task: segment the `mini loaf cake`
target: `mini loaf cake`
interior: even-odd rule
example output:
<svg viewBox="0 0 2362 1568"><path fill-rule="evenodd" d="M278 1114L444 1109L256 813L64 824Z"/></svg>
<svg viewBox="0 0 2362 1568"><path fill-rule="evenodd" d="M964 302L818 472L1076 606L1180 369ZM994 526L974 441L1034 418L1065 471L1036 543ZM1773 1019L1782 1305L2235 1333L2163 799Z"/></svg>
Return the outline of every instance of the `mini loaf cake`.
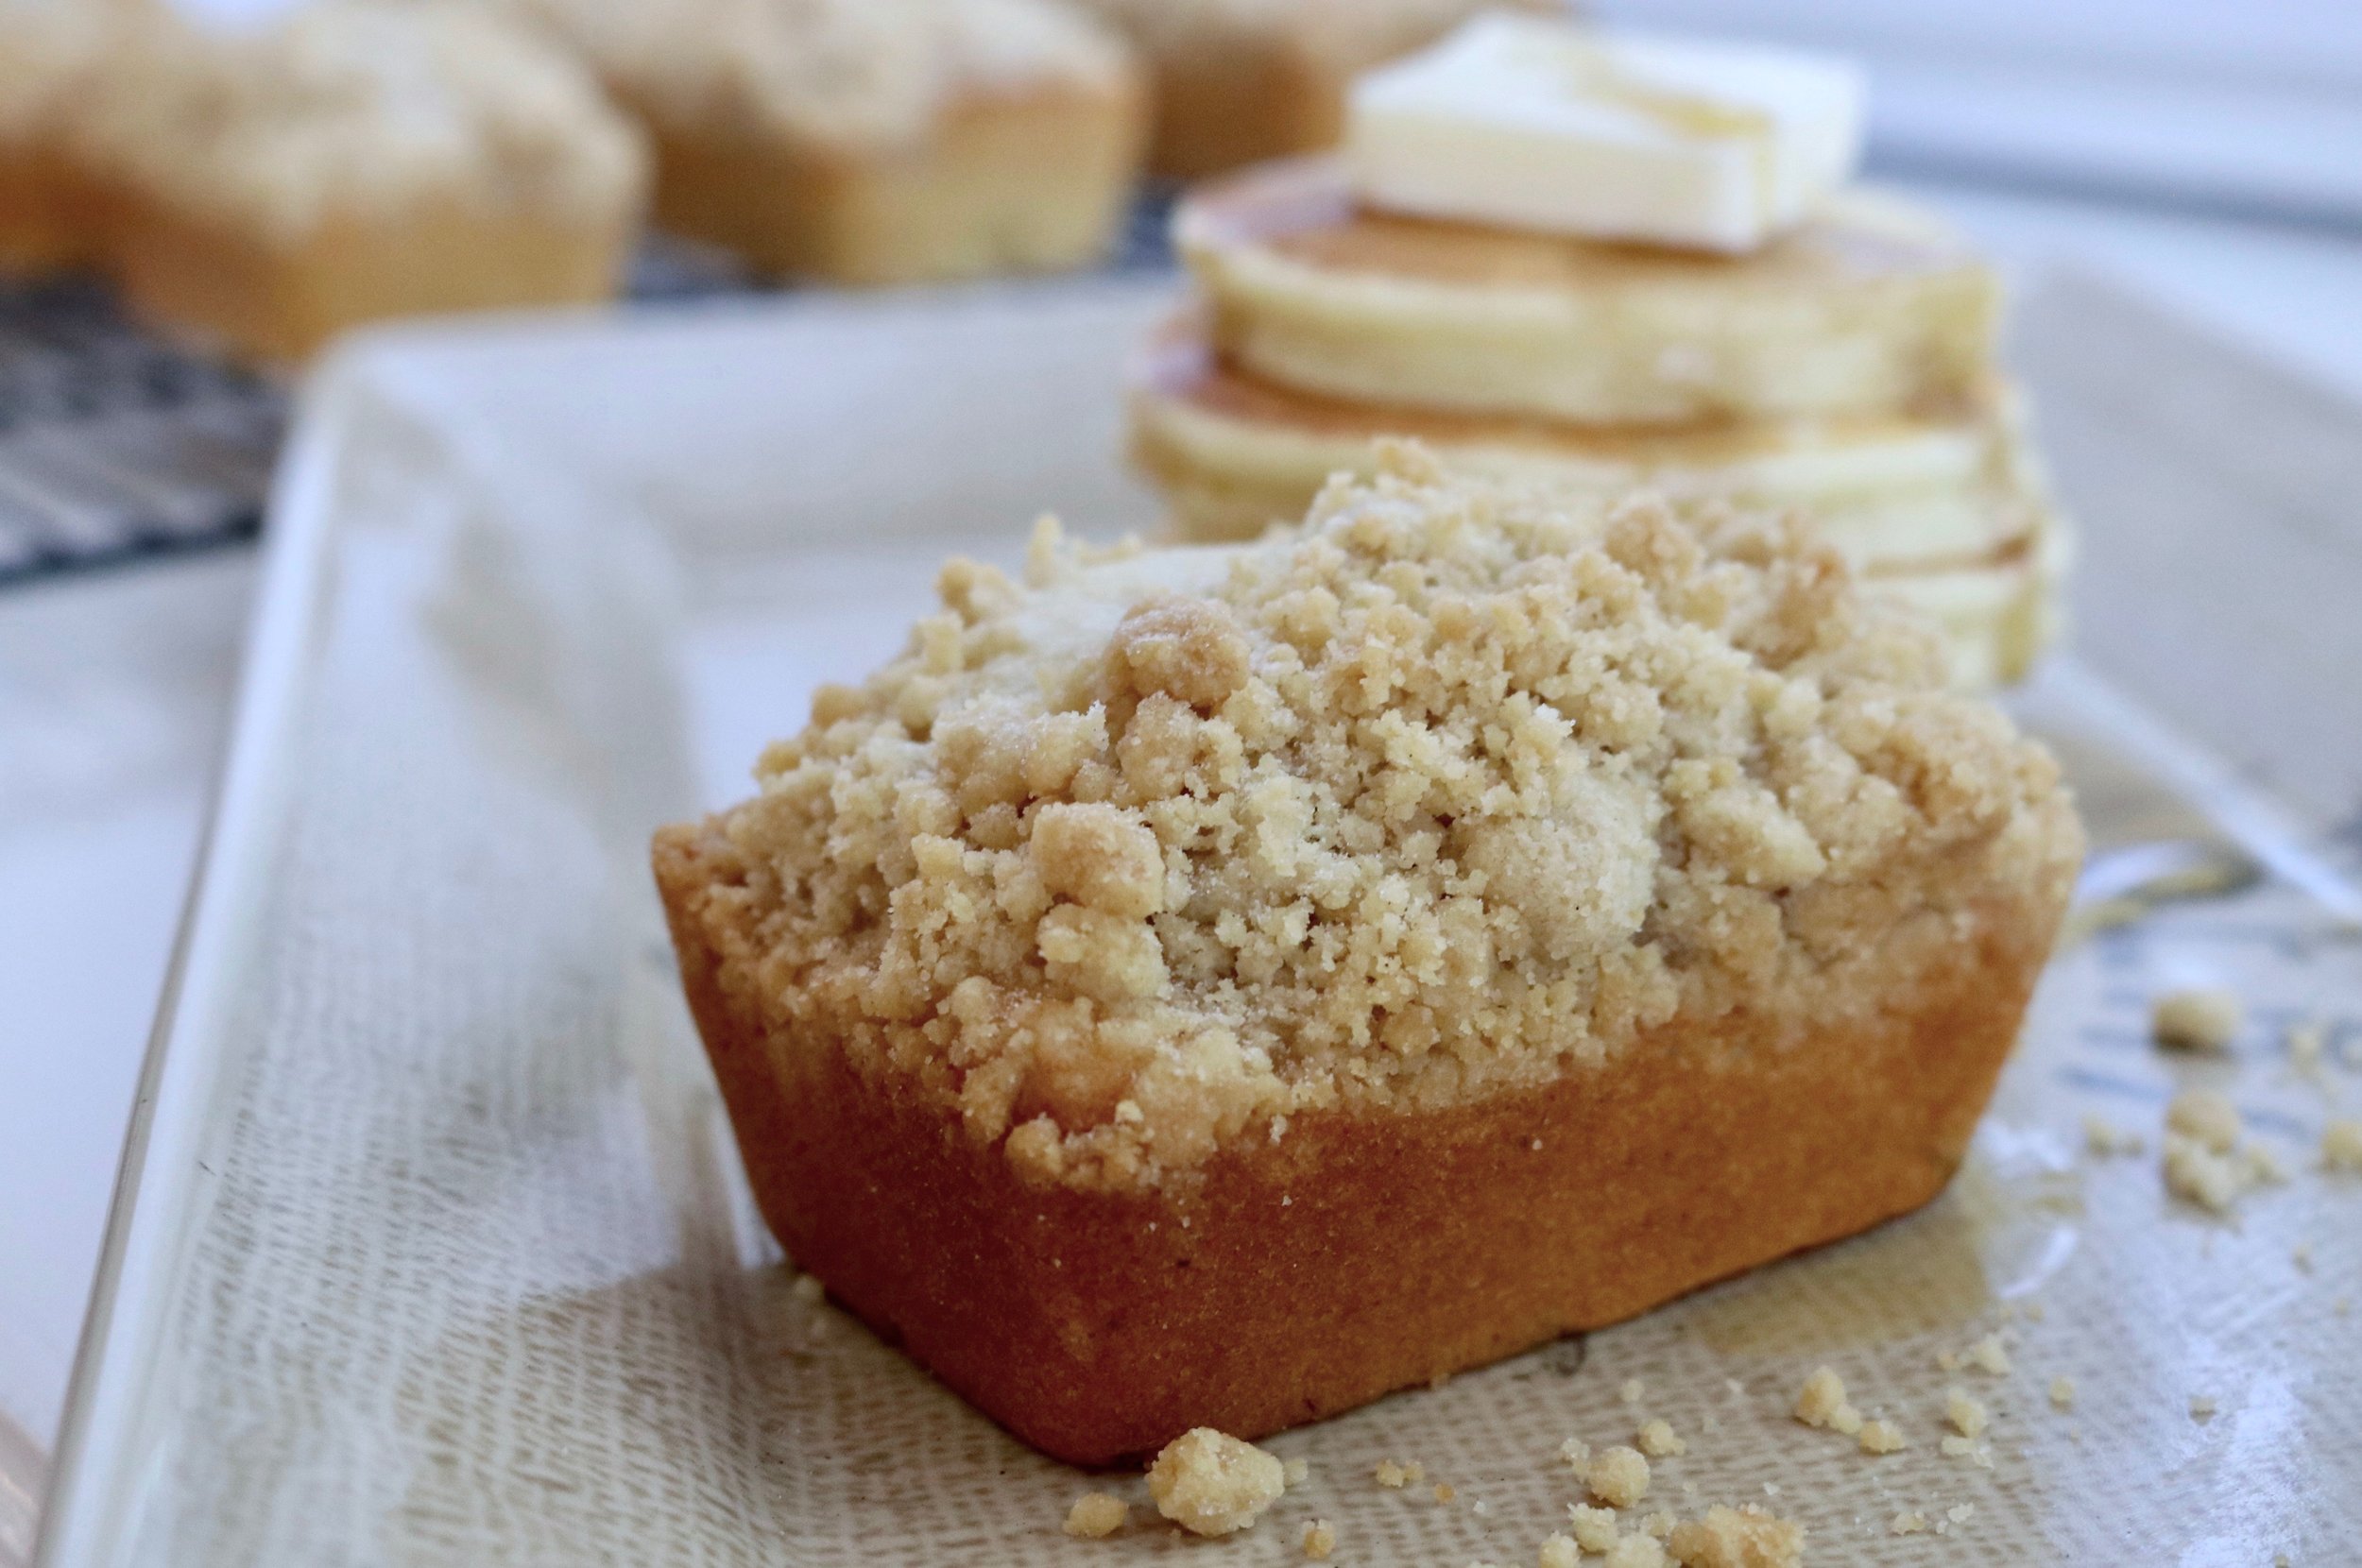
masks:
<svg viewBox="0 0 2362 1568"><path fill-rule="evenodd" d="M1303 526L1243 546L1093 555L1040 540L1025 584L956 561L906 654L861 686L823 689L808 729L763 755L754 799L658 836L654 861L684 977L763 1214L797 1263L981 1409L1052 1455L1083 1463L1150 1450L1197 1425L1251 1438L1643 1310L1709 1282L1923 1204L1955 1169L2005 1057L2068 895L2081 835L2052 762L1991 707L1944 689L1937 638L1905 611L1858 593L1843 561L1788 520L1497 488L1395 449L1374 482L1333 486Z"/></svg>
<svg viewBox="0 0 2362 1568"><path fill-rule="evenodd" d="M1429 43L1482 9L1548 11L1563 9L1558 0L1081 0L1129 36L1152 66L1156 91L1151 167L1160 176L1191 179L1257 161L1331 147L1344 128L1347 90L1355 75Z"/></svg>
<svg viewBox="0 0 2362 1568"><path fill-rule="evenodd" d="M1146 96L1127 47L1111 32L1055 0L514 0L584 54L650 132L658 152L657 217L672 230L729 247L765 272L852 283L894 283L1082 264L1104 251L1119 228L1146 130Z"/></svg>
<svg viewBox="0 0 2362 1568"><path fill-rule="evenodd" d="M69 108L86 89L112 34L135 9L127 0L0 0L0 273L41 272L90 260L90 217L79 182L62 150L61 140Z"/></svg>
<svg viewBox="0 0 2362 1568"><path fill-rule="evenodd" d="M72 147L99 195L107 259L135 308L262 361L300 360L342 328L385 316L462 309L589 302L616 290L644 195L645 156L633 128L606 102L590 76L542 39L486 8L454 0L325 0L257 33L203 32L161 12L112 55L74 119Z"/></svg>

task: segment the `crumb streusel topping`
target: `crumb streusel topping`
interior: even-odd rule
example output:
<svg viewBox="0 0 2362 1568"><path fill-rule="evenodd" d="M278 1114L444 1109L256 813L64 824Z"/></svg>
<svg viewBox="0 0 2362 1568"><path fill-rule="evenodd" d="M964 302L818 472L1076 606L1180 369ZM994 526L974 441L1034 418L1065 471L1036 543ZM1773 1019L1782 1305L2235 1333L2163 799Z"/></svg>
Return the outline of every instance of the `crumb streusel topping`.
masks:
<svg viewBox="0 0 2362 1568"><path fill-rule="evenodd" d="M1091 18L1048 0L508 0L580 47L621 93L668 119L720 127L768 129L856 146L905 144L925 135L957 96L1060 86L1097 92L1118 90L1129 79L1130 57L1121 41Z"/></svg>
<svg viewBox="0 0 2362 1568"><path fill-rule="evenodd" d="M393 217L419 200L548 214L562 220L611 223L636 205L646 178L645 149L588 72L552 44L488 7L453 0L328 0L257 33L208 33L160 13L112 56L71 128L80 152L101 169L163 199L297 240L334 214Z"/></svg>
<svg viewBox="0 0 2362 1568"><path fill-rule="evenodd" d="M1798 1044L1954 962L1980 901L2064 888L2080 838L2050 758L1986 704L1946 691L1933 634L1857 589L1840 560L1790 521L1637 500L1603 508L1445 476L1416 449L1395 449L1376 482L1331 486L1304 526L1247 546L1097 557L1040 537L1023 588L992 568L954 561L907 652L860 688L824 688L808 729L761 758L761 794L717 820L733 864L699 912L725 958L721 983L752 995L794 1040L840 1043L859 1069L936 1100L1034 1176L1089 1188L1141 1188L1199 1166L1228 1138L1280 1138L1286 1116L1326 1108L1434 1110L1597 1066L1670 1019L1789 1018Z"/></svg>

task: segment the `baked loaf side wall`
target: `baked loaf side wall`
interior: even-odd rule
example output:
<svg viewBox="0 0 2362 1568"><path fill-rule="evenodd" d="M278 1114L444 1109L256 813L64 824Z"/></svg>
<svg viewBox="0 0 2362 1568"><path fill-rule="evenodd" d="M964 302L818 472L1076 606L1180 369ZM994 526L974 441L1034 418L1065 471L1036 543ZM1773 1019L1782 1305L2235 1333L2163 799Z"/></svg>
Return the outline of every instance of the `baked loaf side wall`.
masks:
<svg viewBox="0 0 2362 1568"><path fill-rule="evenodd" d="M833 1041L781 1038L744 985L727 985L706 894L734 875L730 848L710 827L663 833L655 859L690 1001L711 1054L762 1211L785 1248L855 1312L1011 1432L1059 1458L1088 1465L1147 1451L1196 1424L1255 1438L1509 1355L1563 1333L1612 1323L1708 1283L1914 1209L1938 1192L1957 1165L2006 1056L2060 916L2056 886L1993 895L1970 910L1945 967L1915 976L1876 1009L1824 1033L1811 1020L1742 1012L1705 1025L1677 1016L1600 1065L1578 1065L1552 1082L1438 1112L1330 1111L1296 1116L1281 1137L1241 1140L1218 1151L1198 1182L1140 1193L1093 1193L1031 1183L997 1148L973 1141L941 1105L858 1074Z"/></svg>

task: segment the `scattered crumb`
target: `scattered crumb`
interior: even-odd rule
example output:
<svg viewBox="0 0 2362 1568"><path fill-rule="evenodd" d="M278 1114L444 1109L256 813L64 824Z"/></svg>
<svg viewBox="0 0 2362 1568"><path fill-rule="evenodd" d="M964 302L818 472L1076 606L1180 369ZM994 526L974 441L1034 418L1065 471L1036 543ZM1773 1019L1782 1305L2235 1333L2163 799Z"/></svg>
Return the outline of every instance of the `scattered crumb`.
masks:
<svg viewBox="0 0 2362 1568"><path fill-rule="evenodd" d="M1632 1507L1646 1495L1650 1479L1650 1469L1647 1459L1632 1447L1618 1445L1605 1450L1592 1459L1584 1479L1592 1493L1612 1507L1621 1508Z"/></svg>
<svg viewBox="0 0 2362 1568"><path fill-rule="evenodd" d="M2362 1173L2362 1118L2334 1118L2325 1123L2319 1153L2323 1167L2331 1170Z"/></svg>
<svg viewBox="0 0 2362 1568"><path fill-rule="evenodd" d="M1669 1512L1656 1511L1648 1515L1642 1522L1642 1528L1645 1533L1660 1541L1667 1540L1678 1524L1677 1518Z"/></svg>
<svg viewBox="0 0 2362 1568"><path fill-rule="evenodd" d="M1324 1519L1315 1519L1305 1526L1302 1537L1302 1551L1306 1558L1317 1560L1328 1558L1334 1550L1336 1542L1336 1532L1330 1523ZM1541 1568L1554 1568L1549 1564L1545 1563Z"/></svg>
<svg viewBox="0 0 2362 1568"><path fill-rule="evenodd" d="M2301 1076L2316 1080L2322 1074L2325 1059L2326 1032L2324 1025L2318 1020L2304 1020L2290 1024L2285 1031L2285 1042L2292 1065Z"/></svg>
<svg viewBox="0 0 2362 1568"><path fill-rule="evenodd" d="M1537 1554L1537 1568L1578 1568L1579 1548L1575 1540L1564 1533L1553 1533L1543 1541ZM1614 1526L1611 1519L1609 1528L1613 1532Z"/></svg>
<svg viewBox="0 0 2362 1568"><path fill-rule="evenodd" d="M2300 1243L2291 1250L2291 1262L2300 1271L2310 1274L2313 1270L2313 1252L2309 1243Z"/></svg>
<svg viewBox="0 0 2362 1568"><path fill-rule="evenodd" d="M1831 1415L1829 1427L1843 1435L1851 1437L1858 1435L1865 1421L1857 1408L1847 1403Z"/></svg>
<svg viewBox="0 0 2362 1568"><path fill-rule="evenodd" d="M1882 1419L1868 1421L1862 1427L1858 1439L1860 1450L1866 1454L1884 1455L1898 1452L1908 1446L1908 1440L1900 1429L1891 1423Z"/></svg>
<svg viewBox="0 0 2362 1568"><path fill-rule="evenodd" d="M1456 1499L1457 1494L1456 1488L1448 1483L1437 1483L1432 1489L1434 1499L1438 1504L1448 1505Z"/></svg>
<svg viewBox="0 0 2362 1568"><path fill-rule="evenodd" d="M2145 1142L2138 1133L2117 1128L2104 1118L2095 1114L2086 1114L2082 1122L2086 1150L2095 1158L2106 1159L2125 1155L2136 1155L2143 1151Z"/></svg>
<svg viewBox="0 0 2362 1568"><path fill-rule="evenodd" d="M1989 1417L1985 1406L1960 1388L1954 1387L1945 1391L1945 1416L1962 1437L1972 1440L1981 1435L1988 1425Z"/></svg>
<svg viewBox="0 0 2362 1568"><path fill-rule="evenodd" d="M2236 1036L2243 1021L2243 1007L2237 995L2224 988L2183 988L2160 993L2151 1004L2151 1032L2156 1044L2166 1048L2197 1051L2220 1051Z"/></svg>
<svg viewBox="0 0 2362 1568"><path fill-rule="evenodd" d="M1606 1556L1601 1568L1663 1568L1667 1560L1666 1547L1655 1538L1646 1534L1634 1533L1621 1536Z"/></svg>
<svg viewBox="0 0 2362 1568"><path fill-rule="evenodd" d="M1849 1417L1857 1423L1858 1418L1848 1402L1843 1381L1832 1368L1825 1365L1814 1370L1800 1390L1791 1411L1797 1421L1816 1428L1838 1427L1840 1417Z"/></svg>
<svg viewBox="0 0 2362 1568"><path fill-rule="evenodd" d="M2242 1129L2241 1116L2234 1104L2225 1096L2210 1090L2195 1089L2177 1094L2165 1111L2165 1124L2168 1131L2195 1140L2216 1153L2227 1153L2236 1145Z"/></svg>
<svg viewBox="0 0 2362 1568"><path fill-rule="evenodd" d="M1303 1485L1309 1476L1309 1462L1300 1456L1285 1459L1283 1469L1286 1484L1291 1487Z"/></svg>
<svg viewBox="0 0 2362 1568"><path fill-rule="evenodd" d="M2285 1163L2267 1146L2253 1143L2243 1151L2248 1176L2254 1184L2273 1185L2286 1185L2292 1178L2292 1174Z"/></svg>
<svg viewBox="0 0 2362 1568"><path fill-rule="evenodd" d="M1640 1452L1651 1457L1679 1457L1686 1453L1687 1445L1664 1419L1655 1419L1643 1423L1636 1436L1635 1443Z"/></svg>
<svg viewBox="0 0 2362 1568"><path fill-rule="evenodd" d="M1762 1489L1767 1496L1772 1496L1775 1497L1779 1494L1780 1489L1776 1483L1767 1481L1762 1484Z"/></svg>
<svg viewBox="0 0 2362 1568"><path fill-rule="evenodd" d="M1964 1503L1946 1509L1946 1519L1955 1525L1964 1523L1973 1516L1975 1509L1973 1504Z"/></svg>
<svg viewBox="0 0 2362 1568"><path fill-rule="evenodd" d="M1983 1468L1992 1469L1991 1452L1968 1437L1958 1435L1946 1435L1941 1441L1941 1452L1947 1457L1966 1458Z"/></svg>
<svg viewBox="0 0 2362 1568"><path fill-rule="evenodd" d="M1989 1334L1984 1337L1964 1355L1965 1362L1992 1375L2006 1375L2011 1372L2012 1364L1997 1335Z"/></svg>
<svg viewBox="0 0 2362 1568"><path fill-rule="evenodd" d="M1070 1508L1064 1523L1064 1530L1069 1536L1083 1539L1104 1539L1121 1529L1128 1520L1129 1505L1121 1498L1108 1492L1089 1492L1077 1499Z"/></svg>
<svg viewBox="0 0 2362 1568"><path fill-rule="evenodd" d="M1562 1442L1558 1451L1560 1458L1566 1462L1579 1481L1586 1476L1591 1458L1589 1445L1579 1439L1569 1438Z"/></svg>
<svg viewBox="0 0 2362 1568"><path fill-rule="evenodd" d="M1959 1354L1949 1351L1941 1351L1937 1354L1936 1362L1940 1369L1948 1372L1958 1372L1961 1365Z"/></svg>
<svg viewBox="0 0 2362 1568"><path fill-rule="evenodd" d="M2206 1395L2193 1395L2189 1401L2188 1408L2191 1419L2201 1423L2210 1420L2217 1411L2217 1403L2214 1397Z"/></svg>
<svg viewBox="0 0 2362 1568"><path fill-rule="evenodd" d="M1645 1390L1642 1382L1637 1378L1631 1378L1622 1383L1618 1391L1618 1397L1624 1404L1638 1404L1644 1396Z"/></svg>
<svg viewBox="0 0 2362 1568"><path fill-rule="evenodd" d="M1613 1547L1619 1535L1617 1521L1612 1509L1577 1504L1569 1506L1569 1522L1574 1541L1584 1552L1604 1553Z"/></svg>
<svg viewBox="0 0 2362 1568"><path fill-rule="evenodd" d="M1393 1489L1402 1489L1409 1480L1409 1472L1401 1465L1390 1459L1377 1464L1374 1470L1374 1477L1379 1486Z"/></svg>
<svg viewBox="0 0 2362 1568"><path fill-rule="evenodd" d="M1796 1568L1803 1562L1804 1527L1751 1505L1736 1509L1721 1506L1712 1507L1702 1519L1682 1524L1673 1532L1668 1546L1672 1557L1687 1568Z"/></svg>
<svg viewBox="0 0 2362 1568"><path fill-rule="evenodd" d="M1218 1537L1252 1525L1258 1516L1280 1497L1285 1488L1285 1468L1277 1457L1249 1443L1210 1428L1198 1427L1173 1440L1157 1457L1149 1473L1149 1485L1159 1512L1192 1533Z"/></svg>
<svg viewBox="0 0 2362 1568"><path fill-rule="evenodd" d="M1474 1501L1471 1506L1473 1513L1481 1517L1489 1515L1491 1511L1491 1504L1487 1500L1480 1498Z"/></svg>
<svg viewBox="0 0 2362 1568"><path fill-rule="evenodd" d="M1924 1514L1916 1511L1902 1511L1895 1515L1890 1526L1892 1533L1898 1536L1924 1533L1928 1529L1928 1523Z"/></svg>
<svg viewBox="0 0 2362 1568"><path fill-rule="evenodd" d="M2162 1170L2169 1193L2218 1215L2229 1213L2248 1185L2250 1174L2245 1163L2213 1150L2195 1139L2170 1133L2166 1138Z"/></svg>
<svg viewBox="0 0 2362 1568"><path fill-rule="evenodd" d="M2053 1378L2048 1387L2048 1400L2054 1407L2062 1411L2072 1408L2076 1398L2076 1383L2068 1376L2061 1375Z"/></svg>

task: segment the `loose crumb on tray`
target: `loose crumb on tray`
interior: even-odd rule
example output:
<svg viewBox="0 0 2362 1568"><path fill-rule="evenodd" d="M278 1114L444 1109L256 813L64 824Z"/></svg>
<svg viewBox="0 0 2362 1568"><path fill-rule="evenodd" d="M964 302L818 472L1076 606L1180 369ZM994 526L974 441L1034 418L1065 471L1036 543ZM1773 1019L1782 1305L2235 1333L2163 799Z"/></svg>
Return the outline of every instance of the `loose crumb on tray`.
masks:
<svg viewBox="0 0 2362 1568"><path fill-rule="evenodd" d="M2223 1050L2238 1033L2244 1019L2244 1008L2236 994L2219 987L2193 987L2165 991L2152 999L2150 1020L2152 1036L2158 1045L2171 1048L2209 1052Z"/></svg>
<svg viewBox="0 0 2362 1568"><path fill-rule="evenodd" d="M1613 1509L1580 1504L1569 1505L1569 1523L1574 1542L1586 1553L1605 1553L1613 1547L1621 1533Z"/></svg>
<svg viewBox="0 0 2362 1568"><path fill-rule="evenodd" d="M1890 1525L1891 1533L1898 1536L1924 1533L1928 1529L1928 1522L1924 1514L1915 1510L1898 1511Z"/></svg>
<svg viewBox="0 0 2362 1568"><path fill-rule="evenodd" d="M1635 1448L1619 1445L1605 1449L1592 1458L1583 1478L1593 1494L1613 1508L1625 1508L1634 1506L1647 1494L1651 1474L1648 1460Z"/></svg>
<svg viewBox="0 0 2362 1568"><path fill-rule="evenodd" d="M1301 1543L1304 1557L1315 1560L1326 1559L1330 1556L1336 1545L1336 1531L1326 1519L1314 1519L1304 1527Z"/></svg>
<svg viewBox="0 0 2362 1568"><path fill-rule="evenodd" d="M1988 1334L1972 1346L1963 1358L1966 1363L1993 1375L2008 1375L2012 1370L2012 1365L2006 1350L1997 1335Z"/></svg>
<svg viewBox="0 0 2362 1568"><path fill-rule="evenodd" d="M2215 1153L2228 1153L2236 1144L2242 1131L2242 1121L2236 1107L2224 1096L2212 1090L2191 1089L2177 1095L2167 1106L2165 1123L2170 1132L2194 1140Z"/></svg>
<svg viewBox="0 0 2362 1568"><path fill-rule="evenodd" d="M2333 1118L2325 1124L2320 1149L2321 1163L2326 1169L2351 1173L2362 1173L2362 1118Z"/></svg>
<svg viewBox="0 0 2362 1568"><path fill-rule="evenodd" d="M1638 1404L1645 1396L1645 1387L1639 1378L1629 1378L1621 1384L1618 1390L1618 1397L1625 1404Z"/></svg>
<svg viewBox="0 0 2362 1568"><path fill-rule="evenodd" d="M2217 1402L2214 1397L2200 1394L2191 1396L2188 1403L2188 1409L2191 1420L2202 1423L2211 1419L2217 1411Z"/></svg>
<svg viewBox="0 0 2362 1568"><path fill-rule="evenodd" d="M2168 1193L2217 1215L2230 1214L2253 1179L2248 1162L2209 1148L2203 1141L2171 1133L2165 1137L2161 1170Z"/></svg>
<svg viewBox="0 0 2362 1568"><path fill-rule="evenodd" d="M1754 1504L1737 1508L1716 1505L1701 1519L1677 1525L1668 1544L1670 1555L1686 1568L1796 1568L1802 1563L1806 1532L1801 1525L1775 1516Z"/></svg>
<svg viewBox="0 0 2362 1568"><path fill-rule="evenodd" d="M1662 1419L1652 1419L1639 1427L1635 1445L1649 1457L1667 1457L1684 1456L1687 1450L1686 1441L1678 1436L1668 1422Z"/></svg>
<svg viewBox="0 0 2362 1568"><path fill-rule="evenodd" d="M2061 1375L2053 1378L2048 1387L2048 1400L2054 1407L2062 1411L2072 1408L2076 1400L2077 1385L2071 1377Z"/></svg>
<svg viewBox="0 0 2362 1568"><path fill-rule="evenodd" d="M1291 1457L1284 1461L1284 1473L1287 1485L1291 1487L1302 1485L1309 1477L1309 1462L1301 1457Z"/></svg>
<svg viewBox="0 0 2362 1568"><path fill-rule="evenodd" d="M2145 1140L2136 1133L2121 1129L2096 1114L2087 1114L2082 1121L2085 1148L2093 1157L2102 1159L2141 1154L2145 1148Z"/></svg>
<svg viewBox="0 0 2362 1568"><path fill-rule="evenodd" d="M1908 1440L1898 1427L1889 1421L1878 1419L1866 1422L1861 1428L1858 1440L1861 1451L1873 1455L1885 1455L1898 1452L1908 1446Z"/></svg>
<svg viewBox="0 0 2362 1568"><path fill-rule="evenodd" d="M1554 1532L1542 1542L1537 1552L1537 1568L1578 1568L1582 1549L1575 1539L1563 1532ZM1612 1535L1614 1527L1612 1520L1609 1527Z"/></svg>
<svg viewBox="0 0 2362 1568"><path fill-rule="evenodd" d="M1279 1458L1251 1444L1210 1428L1199 1427L1173 1440L1158 1455L1149 1473L1150 1488L1159 1512L1194 1534L1223 1536L1251 1525L1285 1491L1285 1470Z"/></svg>
<svg viewBox="0 0 2362 1568"><path fill-rule="evenodd" d="M1069 1510L1064 1523L1065 1534L1081 1539L1101 1539L1112 1535L1123 1526L1129 1516L1129 1505L1121 1498L1108 1492L1089 1492L1077 1499Z"/></svg>
<svg viewBox="0 0 2362 1568"><path fill-rule="evenodd" d="M1606 1555L1602 1568L1664 1568L1667 1559L1666 1546L1654 1537L1640 1532L1622 1535Z"/></svg>

